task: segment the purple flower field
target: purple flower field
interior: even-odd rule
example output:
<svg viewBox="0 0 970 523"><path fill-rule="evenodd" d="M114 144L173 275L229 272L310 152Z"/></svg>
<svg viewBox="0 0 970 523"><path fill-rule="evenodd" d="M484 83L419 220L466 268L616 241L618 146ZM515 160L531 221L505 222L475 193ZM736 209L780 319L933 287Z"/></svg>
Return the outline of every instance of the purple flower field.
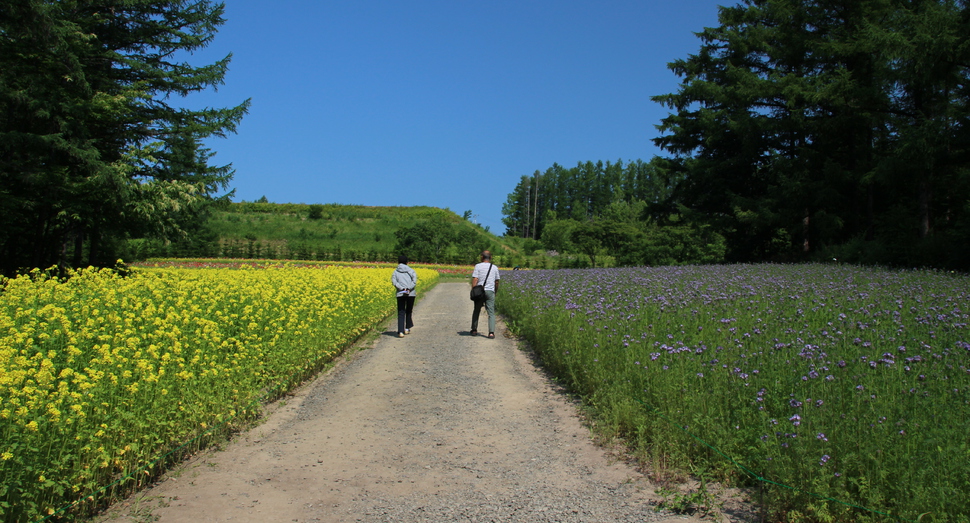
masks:
<svg viewBox="0 0 970 523"><path fill-rule="evenodd" d="M749 485L765 478L766 500L777 521L887 521L886 514L906 520L967 522L970 510L970 374L970 277L931 271L892 271L837 265L738 265L506 272L499 307L517 333L526 337L548 367L584 399L598 415L597 425L623 438L659 473L663 467L702 472L715 479Z"/></svg>

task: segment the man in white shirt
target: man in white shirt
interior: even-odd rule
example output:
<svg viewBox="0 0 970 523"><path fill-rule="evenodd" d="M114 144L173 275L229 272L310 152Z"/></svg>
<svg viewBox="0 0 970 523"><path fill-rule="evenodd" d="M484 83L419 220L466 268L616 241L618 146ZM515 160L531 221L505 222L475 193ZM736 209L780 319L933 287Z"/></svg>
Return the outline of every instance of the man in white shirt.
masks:
<svg viewBox="0 0 970 523"><path fill-rule="evenodd" d="M495 339L495 295L499 287L499 269L492 264L492 254L488 251L483 251L481 255L481 262L476 265L472 274L472 286L483 285L485 292L485 299L481 301L475 301L470 334L477 335L477 330L481 308L484 304L488 317L488 323L489 329L488 338Z"/></svg>

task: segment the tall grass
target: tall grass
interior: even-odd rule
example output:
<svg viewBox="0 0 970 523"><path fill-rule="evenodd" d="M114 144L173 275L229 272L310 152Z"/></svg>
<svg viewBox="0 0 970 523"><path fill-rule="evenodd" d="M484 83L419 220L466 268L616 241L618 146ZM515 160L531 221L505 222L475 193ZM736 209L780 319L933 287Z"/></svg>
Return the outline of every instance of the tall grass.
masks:
<svg viewBox="0 0 970 523"><path fill-rule="evenodd" d="M896 272L831 265L740 265L697 267L505 272L499 307L517 331L528 338L546 364L589 402L602 424L622 436L653 465L702 472L707 476L749 485L761 482L768 493L766 500L777 521L883 521L895 518L933 522L970 522L970 394L970 333L966 330L970 308L970 278L927 271Z"/></svg>

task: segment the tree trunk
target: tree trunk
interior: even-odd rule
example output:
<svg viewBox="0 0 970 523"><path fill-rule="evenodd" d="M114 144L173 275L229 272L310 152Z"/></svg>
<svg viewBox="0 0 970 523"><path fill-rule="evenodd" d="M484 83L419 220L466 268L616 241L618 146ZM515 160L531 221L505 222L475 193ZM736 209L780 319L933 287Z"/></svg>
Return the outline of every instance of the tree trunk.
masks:
<svg viewBox="0 0 970 523"><path fill-rule="evenodd" d="M873 241L875 237L874 197L874 186L870 183L866 189L866 208L867 224L865 238L866 241Z"/></svg>
<svg viewBox="0 0 970 523"><path fill-rule="evenodd" d="M810 231L810 213L808 208L805 208L804 211L802 227L803 245L802 249L805 254L810 253L810 241L809 237Z"/></svg>
<svg viewBox="0 0 970 523"><path fill-rule="evenodd" d="M930 209L932 198L932 189L930 181L927 176L922 179L919 184L918 204L919 206L919 230L920 238L927 238L932 232L931 228Z"/></svg>
<svg viewBox="0 0 970 523"><path fill-rule="evenodd" d="M74 247L72 267L76 268L81 266L83 253L83 242L84 236L83 231L80 230L75 233L74 239Z"/></svg>
<svg viewBox="0 0 970 523"><path fill-rule="evenodd" d="M100 235L98 227L94 227L91 231L90 235L89 254L88 264L91 265L97 266L100 258Z"/></svg>

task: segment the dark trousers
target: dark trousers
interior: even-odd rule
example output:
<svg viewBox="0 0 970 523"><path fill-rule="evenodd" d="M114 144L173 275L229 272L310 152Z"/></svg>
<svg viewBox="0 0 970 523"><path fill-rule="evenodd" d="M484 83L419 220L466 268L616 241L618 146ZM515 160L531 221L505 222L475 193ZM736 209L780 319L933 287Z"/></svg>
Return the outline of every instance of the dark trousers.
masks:
<svg viewBox="0 0 970 523"><path fill-rule="evenodd" d="M398 332L403 334L405 330L409 330L413 327L412 314L415 300L415 296L399 296L397 299L398 321Z"/></svg>

